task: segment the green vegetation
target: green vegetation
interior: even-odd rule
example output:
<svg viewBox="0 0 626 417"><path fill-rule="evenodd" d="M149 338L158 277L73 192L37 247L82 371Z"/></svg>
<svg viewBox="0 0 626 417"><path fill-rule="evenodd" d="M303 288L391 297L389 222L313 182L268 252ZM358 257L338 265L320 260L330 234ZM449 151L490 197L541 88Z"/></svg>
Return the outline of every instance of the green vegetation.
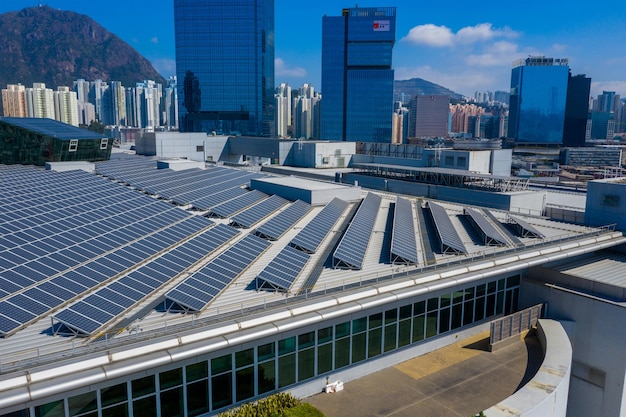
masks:
<svg viewBox="0 0 626 417"><path fill-rule="evenodd" d="M278 393L253 403L246 403L239 407L220 413L217 417L325 417L322 413L308 403L301 403L299 400L288 393Z"/></svg>

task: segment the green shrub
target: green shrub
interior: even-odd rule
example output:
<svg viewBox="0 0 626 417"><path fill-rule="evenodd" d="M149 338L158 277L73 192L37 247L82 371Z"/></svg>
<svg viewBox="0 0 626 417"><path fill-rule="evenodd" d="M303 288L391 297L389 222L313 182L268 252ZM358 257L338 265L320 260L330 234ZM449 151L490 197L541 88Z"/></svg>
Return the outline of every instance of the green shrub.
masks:
<svg viewBox="0 0 626 417"><path fill-rule="evenodd" d="M285 411L299 405L300 401L289 393L277 393L253 403L247 403L233 409L225 411L219 414L218 417L282 417L286 416ZM315 414L311 414L311 416L318 416ZM301 414L304 416L309 414Z"/></svg>
<svg viewBox="0 0 626 417"><path fill-rule="evenodd" d="M284 411L282 417L324 417L324 414L310 404L308 403L302 403L292 408L290 408Z"/></svg>

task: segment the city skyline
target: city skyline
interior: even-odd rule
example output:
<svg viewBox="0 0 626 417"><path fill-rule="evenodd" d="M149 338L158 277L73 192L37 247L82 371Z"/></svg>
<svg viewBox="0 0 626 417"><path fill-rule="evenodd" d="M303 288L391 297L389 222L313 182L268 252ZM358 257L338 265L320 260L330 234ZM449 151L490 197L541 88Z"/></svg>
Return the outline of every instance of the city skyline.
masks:
<svg viewBox="0 0 626 417"><path fill-rule="evenodd" d="M626 45L618 41L626 36L626 3L612 0L598 8L590 8L584 12L585 20L580 20L580 10L563 1L543 2L533 1L512 13L495 3L482 3L481 7L465 2L420 5L407 0L391 1L359 1L359 7L382 6L397 6L397 43L394 48L393 65L397 79L422 78L441 85L467 96L473 96L475 91L508 90L512 61L531 55L561 56L569 59L573 74L585 74L592 79L591 94L595 96L606 90L626 96L626 77L623 68L626 63ZM111 0L104 9L96 3L67 0L48 0L45 5L88 15L127 42L148 59L165 78L175 73L173 1L168 0L125 2ZM340 4L333 2L299 3L275 0L276 18L276 83L286 82L296 87L308 82L323 93L321 82L321 23L323 14L334 15L340 7L354 7L352 3ZM17 0L0 5L0 12L16 11L39 5L34 0Z"/></svg>

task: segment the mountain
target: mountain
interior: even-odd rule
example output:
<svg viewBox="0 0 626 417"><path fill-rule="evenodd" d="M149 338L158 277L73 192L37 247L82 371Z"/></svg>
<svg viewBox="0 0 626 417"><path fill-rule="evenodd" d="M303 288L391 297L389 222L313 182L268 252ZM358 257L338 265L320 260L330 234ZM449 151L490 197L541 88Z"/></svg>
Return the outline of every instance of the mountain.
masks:
<svg viewBox="0 0 626 417"><path fill-rule="evenodd" d="M4 88L8 84L20 83L30 88L33 82L44 82L47 87L54 89L59 86L72 86L73 81L80 78L91 81L98 79L105 81L121 81L124 86L134 86L136 82L149 79L164 83L164 78L156 72L150 62L117 36L111 33L89 17L69 11L60 11L47 6L41 6L0 14L0 87Z"/></svg>
<svg viewBox="0 0 626 417"><path fill-rule="evenodd" d="M394 83L394 96L401 93L412 96L421 94L426 95L449 95L451 99L461 100L463 96L448 89L420 78L415 78L407 80L396 80Z"/></svg>

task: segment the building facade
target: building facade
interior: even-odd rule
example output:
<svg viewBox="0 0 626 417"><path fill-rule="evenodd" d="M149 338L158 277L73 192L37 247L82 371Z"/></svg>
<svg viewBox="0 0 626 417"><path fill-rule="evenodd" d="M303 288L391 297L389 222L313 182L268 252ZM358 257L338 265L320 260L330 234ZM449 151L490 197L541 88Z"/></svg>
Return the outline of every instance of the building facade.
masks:
<svg viewBox="0 0 626 417"><path fill-rule="evenodd" d="M585 146L585 141L587 121L589 110L589 99L591 82L591 78L580 75L572 76L569 73L568 80L567 94L563 138L563 145L573 147L581 147Z"/></svg>
<svg viewBox="0 0 626 417"><path fill-rule="evenodd" d="M342 10L342 16L324 16L322 20L322 89L324 97L321 114L321 139L368 142L390 142L392 134L393 94L394 72L392 68L392 50L395 42L396 14L396 7L360 8L356 7Z"/></svg>
<svg viewBox="0 0 626 417"><path fill-rule="evenodd" d="M516 143L527 144L560 145L563 140L565 114L569 68L567 59L547 58L543 56L534 56L514 61L511 76L511 88L509 122L508 134Z"/></svg>
<svg viewBox="0 0 626 417"><path fill-rule="evenodd" d="M450 98L446 95L416 95L411 99L410 108L410 113L409 138L423 138L448 137L448 125L450 110Z"/></svg>
<svg viewBox="0 0 626 417"><path fill-rule="evenodd" d="M26 90L24 86L20 84L14 85L9 84L6 89L2 89L3 116L8 117L27 117L26 100Z"/></svg>
<svg viewBox="0 0 626 417"><path fill-rule="evenodd" d="M201 131L259 136L271 136L275 134L274 121L274 0L239 0L235 1L213 0L202 2L191 0L175 0L174 5L176 59L178 85L180 127L182 131L197 132Z"/></svg>

